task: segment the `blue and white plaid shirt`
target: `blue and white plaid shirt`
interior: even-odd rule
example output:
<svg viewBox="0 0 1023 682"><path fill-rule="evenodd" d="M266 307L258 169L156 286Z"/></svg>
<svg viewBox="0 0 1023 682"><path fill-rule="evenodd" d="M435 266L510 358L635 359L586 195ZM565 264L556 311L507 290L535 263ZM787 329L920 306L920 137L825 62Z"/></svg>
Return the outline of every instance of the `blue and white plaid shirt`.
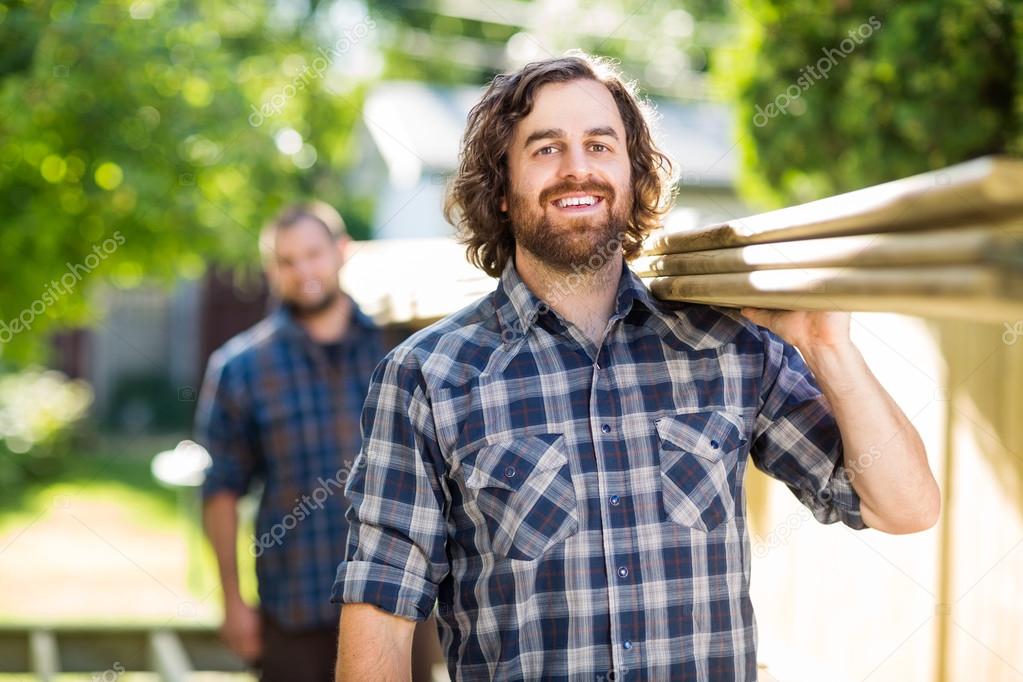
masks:
<svg viewBox="0 0 1023 682"><path fill-rule="evenodd" d="M315 343L283 307L250 329L233 338L211 356L196 415L196 439L208 449L212 458L202 489L204 498L222 490L244 495L255 480L264 483L252 549L255 555L261 608L285 628L336 627L339 607L329 602L336 563L342 558L348 529L344 516L347 504L342 492L361 445L359 418L372 372L386 352L380 333L371 320L355 306L346 335L337 350L337 364L332 363L322 347Z"/></svg>
<svg viewBox="0 0 1023 682"><path fill-rule="evenodd" d="M624 268L606 337L600 349L533 295L509 262L494 294L407 339L376 368L362 420L363 448L346 492L352 503L347 553L337 572L333 599L344 603L368 603L409 619L424 620L437 604L441 634L454 680L752 680L756 678L756 623L749 595L750 551L743 484L748 454L758 468L783 481L819 521L863 528L857 496L844 469L841 436L826 402L796 349L734 312L707 306L658 302L629 268Z"/></svg>

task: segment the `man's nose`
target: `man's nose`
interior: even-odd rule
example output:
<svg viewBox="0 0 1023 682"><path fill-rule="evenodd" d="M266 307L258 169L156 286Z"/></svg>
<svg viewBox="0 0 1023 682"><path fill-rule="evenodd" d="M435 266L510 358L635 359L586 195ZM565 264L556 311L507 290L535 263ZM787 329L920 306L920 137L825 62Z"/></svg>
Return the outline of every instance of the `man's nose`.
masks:
<svg viewBox="0 0 1023 682"><path fill-rule="evenodd" d="M315 265L313 259L305 258L300 258L295 263L295 270L299 277L305 279L315 274Z"/></svg>
<svg viewBox="0 0 1023 682"><path fill-rule="evenodd" d="M586 179L591 175L592 170L589 159L583 146L581 145L568 145L563 152L561 165L559 169L559 175L566 179L572 179L576 181L581 182Z"/></svg>

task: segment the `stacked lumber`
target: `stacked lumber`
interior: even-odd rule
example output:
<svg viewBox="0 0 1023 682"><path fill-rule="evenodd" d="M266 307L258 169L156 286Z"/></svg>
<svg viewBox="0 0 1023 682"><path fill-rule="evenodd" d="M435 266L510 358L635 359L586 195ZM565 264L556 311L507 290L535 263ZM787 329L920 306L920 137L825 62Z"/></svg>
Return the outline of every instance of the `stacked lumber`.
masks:
<svg viewBox="0 0 1023 682"><path fill-rule="evenodd" d="M1001 157L986 157L956 166L796 206L692 230L659 229L648 236L640 256L630 264L658 298L736 307L748 306L798 310L883 311L984 321L1007 321L1023 318L1023 161Z"/></svg>

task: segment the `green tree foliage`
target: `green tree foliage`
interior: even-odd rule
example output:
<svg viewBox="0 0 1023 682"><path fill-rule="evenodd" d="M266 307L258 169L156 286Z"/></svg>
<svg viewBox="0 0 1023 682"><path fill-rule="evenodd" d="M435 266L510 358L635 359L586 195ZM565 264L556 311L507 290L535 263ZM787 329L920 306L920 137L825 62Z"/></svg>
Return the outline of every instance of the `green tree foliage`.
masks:
<svg viewBox="0 0 1023 682"><path fill-rule="evenodd" d="M374 0L374 11L385 20L386 34L380 42L386 56L386 76L392 78L421 79L436 83L462 83L485 84L496 74L508 70L509 63L555 56L574 48L618 60L626 73L639 80L645 92L662 96L693 96L689 75L703 75L712 57L710 46L726 40L731 30L728 0L575 0L566 3L522 2L515 0L494 0L483 3L441 0Z"/></svg>
<svg viewBox="0 0 1023 682"><path fill-rule="evenodd" d="M375 26L371 16L345 21L312 3L297 14L280 15L283 4L205 0L58 0L0 4L0 326L0 362L15 362L39 356L39 333L55 325L87 318L86 292L92 284L108 279L121 286L133 286L144 278L198 277L210 259L233 263L255 263L258 227L281 203L312 194L340 206L356 236L366 236L367 200L345 193L341 174L353 157L352 138L361 104L363 79L346 76L345 66L360 41L371 41Z"/></svg>
<svg viewBox="0 0 1023 682"><path fill-rule="evenodd" d="M952 164L989 153L1019 151L1023 116L1023 5L1009 0L930 0L926 2L891 3L878 0L784 0L737 0L735 15L741 26L741 39L715 63L715 75L735 102L743 170L742 189L751 200L769 206L801 202Z"/></svg>

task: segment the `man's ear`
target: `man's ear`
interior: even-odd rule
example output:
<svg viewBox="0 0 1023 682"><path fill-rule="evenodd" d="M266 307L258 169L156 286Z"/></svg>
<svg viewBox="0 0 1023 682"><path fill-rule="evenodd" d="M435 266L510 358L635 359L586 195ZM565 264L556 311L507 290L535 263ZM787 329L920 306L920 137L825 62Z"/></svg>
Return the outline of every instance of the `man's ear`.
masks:
<svg viewBox="0 0 1023 682"><path fill-rule="evenodd" d="M500 211L505 213L508 211L507 200L503 195L500 202Z"/></svg>
<svg viewBox="0 0 1023 682"><path fill-rule="evenodd" d="M348 260L353 250L354 240L349 235L345 234L340 236L336 239L336 246L343 266Z"/></svg>

